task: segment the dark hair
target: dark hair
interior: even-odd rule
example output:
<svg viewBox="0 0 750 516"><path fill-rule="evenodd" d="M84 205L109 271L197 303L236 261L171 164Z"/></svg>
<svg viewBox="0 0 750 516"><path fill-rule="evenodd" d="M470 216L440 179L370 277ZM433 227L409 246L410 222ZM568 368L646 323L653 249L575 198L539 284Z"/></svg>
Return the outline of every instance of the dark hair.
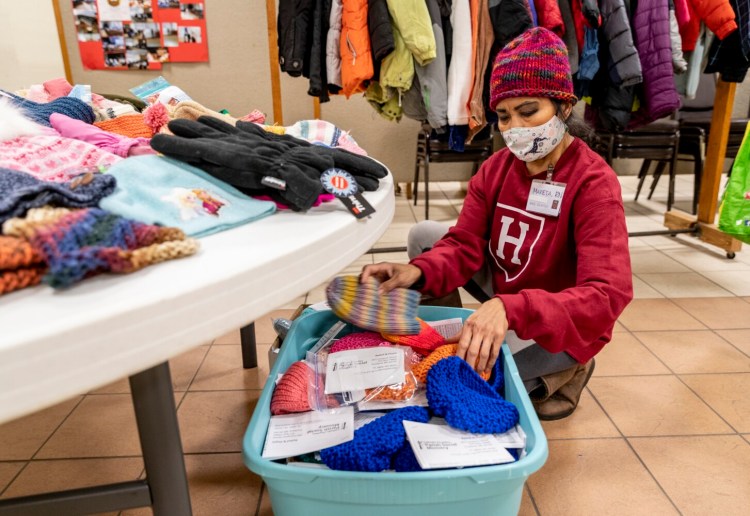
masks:
<svg viewBox="0 0 750 516"><path fill-rule="evenodd" d="M556 108L556 114L566 125L570 134L575 137L579 138L592 148L595 148L598 141L598 137L595 131L590 125L580 118L571 110L570 114L566 118L563 109L563 102L555 99L551 99Z"/></svg>

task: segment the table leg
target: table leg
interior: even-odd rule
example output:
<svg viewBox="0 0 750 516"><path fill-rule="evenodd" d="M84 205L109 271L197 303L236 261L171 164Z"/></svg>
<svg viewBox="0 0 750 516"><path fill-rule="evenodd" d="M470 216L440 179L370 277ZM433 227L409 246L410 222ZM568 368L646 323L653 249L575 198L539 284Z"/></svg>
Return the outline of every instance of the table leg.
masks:
<svg viewBox="0 0 750 516"><path fill-rule="evenodd" d="M165 362L130 377L130 384L148 484L151 490L153 512L155 516L170 515L192 515L182 446L180 436L168 363Z"/></svg>
<svg viewBox="0 0 750 516"><path fill-rule="evenodd" d="M254 323L250 323L240 329L243 368L248 369L257 367L257 351L255 329Z"/></svg>

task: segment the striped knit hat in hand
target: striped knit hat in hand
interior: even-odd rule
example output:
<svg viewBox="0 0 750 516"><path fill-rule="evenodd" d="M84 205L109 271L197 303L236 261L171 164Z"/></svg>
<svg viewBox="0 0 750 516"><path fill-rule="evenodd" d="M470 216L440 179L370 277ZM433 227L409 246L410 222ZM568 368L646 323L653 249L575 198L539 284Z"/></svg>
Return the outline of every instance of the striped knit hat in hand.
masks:
<svg viewBox="0 0 750 516"><path fill-rule="evenodd" d="M327 300L334 314L342 320L360 328L382 333L398 335L415 335L419 333L421 328L417 316L420 295L419 291L402 288L397 288L381 296L378 291L379 283L375 278L369 278L365 283L360 283L358 276L341 276L333 279L326 289Z"/></svg>
<svg viewBox="0 0 750 516"><path fill-rule="evenodd" d="M505 433L519 421L519 412L514 404L504 399L463 360L457 357L449 357L437 362L429 371L427 381L427 397L430 408L434 415L444 417L451 427L473 433Z"/></svg>
<svg viewBox="0 0 750 516"><path fill-rule="evenodd" d="M574 93L567 48L562 40L550 30L542 27L535 27L526 31L514 39L498 52L492 71L490 83L490 108L494 111L501 100L516 97L546 97L574 104L578 101Z"/></svg>
<svg viewBox="0 0 750 516"><path fill-rule="evenodd" d="M177 228L153 226L134 221L94 208L78 210L45 207L29 210L25 219L13 218L3 224L3 234L24 237L47 263L49 270L42 281L56 288L66 287L86 278L103 272L126 273L135 271L151 264L194 254L199 246L195 239L186 239L184 233Z"/></svg>
<svg viewBox="0 0 750 516"><path fill-rule="evenodd" d="M330 468L336 470L378 472L391 468L394 455L399 451L406 441L406 434L403 424L404 420L426 423L429 419L429 414L427 409L423 407L405 407L391 412L368 423L354 432L354 439L336 446L324 449L320 452L322 461Z"/></svg>
<svg viewBox="0 0 750 516"><path fill-rule="evenodd" d="M310 411L311 409L308 396L308 384L309 386L308 374L309 368L304 361L299 361L292 364L284 374L276 386L270 404L271 414L276 415Z"/></svg>

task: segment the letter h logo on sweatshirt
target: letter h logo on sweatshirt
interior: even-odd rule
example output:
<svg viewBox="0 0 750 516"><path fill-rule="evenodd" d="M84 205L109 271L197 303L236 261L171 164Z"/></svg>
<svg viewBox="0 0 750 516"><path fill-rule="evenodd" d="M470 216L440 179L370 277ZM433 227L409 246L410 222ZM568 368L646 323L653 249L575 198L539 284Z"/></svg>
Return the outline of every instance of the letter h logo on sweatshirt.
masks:
<svg viewBox="0 0 750 516"><path fill-rule="evenodd" d="M518 278L522 274L529 264L535 245L541 236L545 221L543 217L525 211L521 209L503 204L497 203L491 230L491 237L489 243L490 253L497 265L505 274L506 281L510 282Z"/></svg>

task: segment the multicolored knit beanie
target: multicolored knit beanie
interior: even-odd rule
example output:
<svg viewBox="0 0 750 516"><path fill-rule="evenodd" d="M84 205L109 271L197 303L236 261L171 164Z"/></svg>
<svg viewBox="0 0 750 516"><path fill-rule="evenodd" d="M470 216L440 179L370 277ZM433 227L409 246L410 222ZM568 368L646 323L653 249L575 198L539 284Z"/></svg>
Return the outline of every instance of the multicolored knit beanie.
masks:
<svg viewBox="0 0 750 516"><path fill-rule="evenodd" d="M65 183L57 183L49 181L44 181L24 172L0 168L0 224L11 218L23 216L29 209L42 207L46 205L75 208L95 207L100 200L113 192L116 185L116 178L103 174L85 174Z"/></svg>
<svg viewBox="0 0 750 516"><path fill-rule="evenodd" d="M151 226L137 222L94 208L78 210L45 207L30 210L25 218L10 219L3 224L3 234L25 238L48 265L49 270L42 281L56 288L67 287L81 280L104 272L125 273L132 272L149 265L194 254L200 246L195 239L186 239L184 233L176 228Z"/></svg>
<svg viewBox="0 0 750 516"><path fill-rule="evenodd" d="M490 108L494 111L501 100L516 97L545 97L575 104L578 100L574 92L567 49L564 43L554 32L542 27L535 27L526 31L511 41L497 54L492 71L490 83Z"/></svg>
<svg viewBox="0 0 750 516"><path fill-rule="evenodd" d="M429 414L427 409L423 407L405 407L391 412L365 425L354 432L354 439L336 446L321 450L321 459L329 468L337 470L377 472L391 468L393 456L399 451L406 441L406 434L403 424L404 420L426 423L429 419Z"/></svg>
<svg viewBox="0 0 750 516"><path fill-rule="evenodd" d="M414 335L395 335L382 332L382 336L389 341L396 344L409 346L422 356L426 356L445 343L445 338L438 332L423 320L418 319L420 326L420 330L418 334Z"/></svg>
<svg viewBox="0 0 750 516"><path fill-rule="evenodd" d="M379 283L375 278L369 278L365 283L360 283L359 276L337 276L328 285L326 291L327 300L334 314L341 319L360 328L387 334L400 335L417 335L421 329L417 316L419 300L421 296L418 291L402 288L397 288L381 296L378 291Z"/></svg>
<svg viewBox="0 0 750 516"><path fill-rule="evenodd" d="M309 383L308 374L309 368L304 361L298 361L291 365L279 381L274 390L270 405L270 410L273 415L277 415L310 411L311 409L308 396L308 387Z"/></svg>
<svg viewBox="0 0 750 516"><path fill-rule="evenodd" d="M40 283L46 269L46 265L41 257L27 241L16 237L0 235L0 295L31 286Z"/></svg>
<svg viewBox="0 0 750 516"><path fill-rule="evenodd" d="M505 433L519 421L519 412L514 404L504 399L463 360L457 357L449 357L439 361L430 369L427 379L427 397L430 408L434 415L444 417L451 427L473 433Z"/></svg>

